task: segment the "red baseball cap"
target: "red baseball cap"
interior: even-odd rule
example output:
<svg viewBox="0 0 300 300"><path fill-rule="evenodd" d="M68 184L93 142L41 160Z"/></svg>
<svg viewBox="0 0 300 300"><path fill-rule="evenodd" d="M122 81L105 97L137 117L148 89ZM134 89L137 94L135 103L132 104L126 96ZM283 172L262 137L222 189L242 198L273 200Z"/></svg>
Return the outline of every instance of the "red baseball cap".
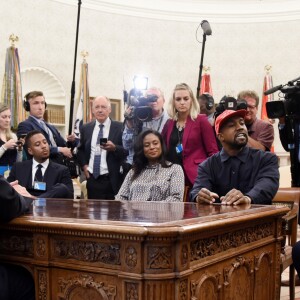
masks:
<svg viewBox="0 0 300 300"><path fill-rule="evenodd" d="M244 118L247 112L246 110L242 109L240 110L236 110L238 111L232 110L226 110L217 117L215 123L215 128L216 134L218 134L222 125L229 119L236 116L240 116L240 117Z"/></svg>

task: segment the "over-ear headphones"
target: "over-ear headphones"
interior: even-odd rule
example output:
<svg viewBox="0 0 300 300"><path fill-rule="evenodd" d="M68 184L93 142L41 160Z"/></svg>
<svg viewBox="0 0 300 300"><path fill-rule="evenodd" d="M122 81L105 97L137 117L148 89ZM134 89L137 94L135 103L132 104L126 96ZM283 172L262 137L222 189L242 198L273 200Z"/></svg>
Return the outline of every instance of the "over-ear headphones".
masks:
<svg viewBox="0 0 300 300"><path fill-rule="evenodd" d="M30 104L28 100L29 99L29 95L33 92L31 92L27 93L24 97L23 106L25 110L25 111L29 112L30 110ZM47 108L47 104L45 101L45 109ZM33 98L35 97L30 97Z"/></svg>
<svg viewBox="0 0 300 300"><path fill-rule="evenodd" d="M206 102L206 108L207 110L211 110L214 106L214 98L208 93L204 93L201 95L199 96L205 98Z"/></svg>

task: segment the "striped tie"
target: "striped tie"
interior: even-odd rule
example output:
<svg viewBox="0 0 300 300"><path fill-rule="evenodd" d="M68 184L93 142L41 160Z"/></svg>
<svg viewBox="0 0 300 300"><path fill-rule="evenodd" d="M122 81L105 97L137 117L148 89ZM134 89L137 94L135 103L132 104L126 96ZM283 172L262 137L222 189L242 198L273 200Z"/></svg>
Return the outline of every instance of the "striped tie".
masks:
<svg viewBox="0 0 300 300"><path fill-rule="evenodd" d="M93 175L96 180L100 175L100 166L101 160L100 143L100 138L103 138L103 129L104 125L102 124L99 125L100 128L97 139L96 145L96 149L94 157L93 171Z"/></svg>

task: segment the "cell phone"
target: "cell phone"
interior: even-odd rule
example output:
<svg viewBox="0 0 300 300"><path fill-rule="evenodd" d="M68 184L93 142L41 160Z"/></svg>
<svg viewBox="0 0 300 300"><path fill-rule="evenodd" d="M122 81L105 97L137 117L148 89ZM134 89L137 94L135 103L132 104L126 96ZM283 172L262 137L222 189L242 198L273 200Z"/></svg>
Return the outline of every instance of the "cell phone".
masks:
<svg viewBox="0 0 300 300"><path fill-rule="evenodd" d="M18 145L22 145L22 142L21 141L17 141L16 144Z"/></svg>
<svg viewBox="0 0 300 300"><path fill-rule="evenodd" d="M107 138L100 138L100 145L103 145L107 143Z"/></svg>
<svg viewBox="0 0 300 300"><path fill-rule="evenodd" d="M22 134L21 133L20 138L24 139L25 138L27 134Z"/></svg>

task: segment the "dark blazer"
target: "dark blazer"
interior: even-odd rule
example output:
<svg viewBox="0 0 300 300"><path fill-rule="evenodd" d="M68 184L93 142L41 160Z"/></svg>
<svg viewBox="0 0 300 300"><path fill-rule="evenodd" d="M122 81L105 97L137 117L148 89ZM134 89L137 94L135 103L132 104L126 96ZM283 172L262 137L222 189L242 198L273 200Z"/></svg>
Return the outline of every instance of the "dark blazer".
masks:
<svg viewBox="0 0 300 300"><path fill-rule="evenodd" d="M215 136L212 127L208 121L206 116L200 113L197 118L193 121L189 116L184 129L182 141L183 150L182 155L183 163L183 167L185 174L192 185L196 178L199 163L203 162L206 158L210 156L219 151L217 145ZM170 140L171 134L174 128L176 121L169 119L163 128L162 135L168 150L170 147Z"/></svg>
<svg viewBox="0 0 300 300"><path fill-rule="evenodd" d="M37 130L41 131L43 133L47 140L49 145L51 145L49 136L47 132L43 129L37 121L37 120L32 117L29 116L26 120L20 123L19 124L17 130L17 137L20 138L22 134L28 134L30 131ZM58 130L52 125L48 124L50 123L45 122L46 126L50 129L53 135L55 141L58 147L67 147L66 142L60 134ZM57 148L55 147L50 147L50 153L52 154L57 153Z"/></svg>
<svg viewBox="0 0 300 300"><path fill-rule="evenodd" d="M120 173L120 168L126 157L128 153L122 146L122 122L113 121L111 120L110 130L109 133L108 140L112 141L116 146L116 151L112 152L111 151L107 152L107 162L111 185L115 194L117 194L122 183L123 177ZM78 147L78 151L77 155L79 164L82 167L89 164L89 162L91 151L91 144L92 136L96 121L92 121L83 125L80 131L80 143Z"/></svg>
<svg viewBox="0 0 300 300"><path fill-rule="evenodd" d="M7 181L1 175L0 180L0 191L1 189L0 196L0 222L7 222L27 211L32 201L31 199L23 197L15 191Z"/></svg>
<svg viewBox="0 0 300 300"><path fill-rule="evenodd" d="M44 174L43 181L46 183L47 191L49 191L55 186L60 185L64 185L68 190L68 195L64 196L64 198L73 198L74 194L73 183L68 168L62 165L55 163L50 160L47 168ZM17 180L21 186L24 186L31 194L35 196L39 196L45 192L33 190L32 185L32 159L21 162L18 162L14 164L7 179L10 182Z"/></svg>

